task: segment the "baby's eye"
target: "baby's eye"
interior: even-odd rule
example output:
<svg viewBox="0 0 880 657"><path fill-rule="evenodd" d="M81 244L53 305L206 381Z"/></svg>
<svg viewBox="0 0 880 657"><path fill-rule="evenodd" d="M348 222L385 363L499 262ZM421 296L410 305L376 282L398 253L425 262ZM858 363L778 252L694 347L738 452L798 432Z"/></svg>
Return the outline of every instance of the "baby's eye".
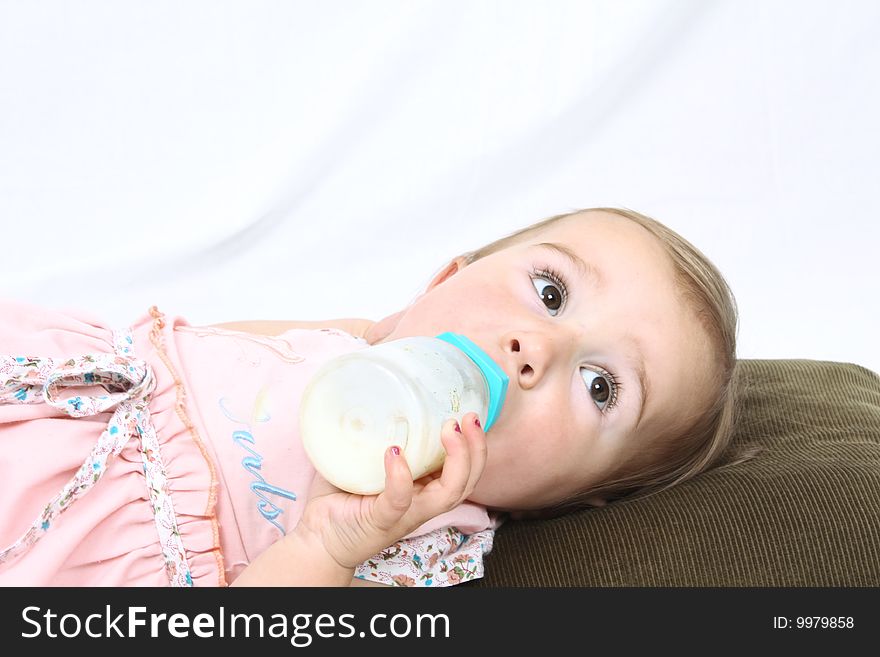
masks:
<svg viewBox="0 0 880 657"><path fill-rule="evenodd" d="M564 303L565 295L564 286L552 277L545 273L532 276L532 281L539 296L548 310L551 316L556 316Z"/></svg>
<svg viewBox="0 0 880 657"><path fill-rule="evenodd" d="M613 405L616 399L617 392L615 383L613 379L609 374L597 372L581 367L581 375L586 384L591 398L603 413Z"/></svg>

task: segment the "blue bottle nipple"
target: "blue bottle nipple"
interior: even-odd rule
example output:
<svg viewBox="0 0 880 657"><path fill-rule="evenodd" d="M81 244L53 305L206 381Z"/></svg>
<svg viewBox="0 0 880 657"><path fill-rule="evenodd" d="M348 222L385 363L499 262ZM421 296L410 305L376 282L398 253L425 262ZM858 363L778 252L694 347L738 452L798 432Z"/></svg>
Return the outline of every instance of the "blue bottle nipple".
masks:
<svg viewBox="0 0 880 657"><path fill-rule="evenodd" d="M449 332L445 332L436 336L436 337L449 343L463 351L479 368L487 384L489 400L487 416L483 430L488 431L494 423L500 413L504 403L509 382L509 378L497 363L492 360L480 347L464 335Z"/></svg>

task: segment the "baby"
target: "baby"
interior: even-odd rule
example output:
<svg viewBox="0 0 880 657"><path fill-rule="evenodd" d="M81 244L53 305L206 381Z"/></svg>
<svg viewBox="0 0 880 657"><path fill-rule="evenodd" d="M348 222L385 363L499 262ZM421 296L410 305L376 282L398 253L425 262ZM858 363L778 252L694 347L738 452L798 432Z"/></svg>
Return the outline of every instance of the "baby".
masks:
<svg viewBox="0 0 880 657"><path fill-rule="evenodd" d="M734 299L717 269L687 242L661 224L629 210L595 209L556 216L451 261L409 307L380 321L341 320L313 325L291 322L247 322L197 328L180 319L169 321L156 310L129 331L112 331L98 322L11 305L0 318L0 403L0 428L7 456L0 466L0 583L128 584L343 585L370 583L450 585L479 575L502 511L516 516L552 514L662 489L692 477L717 462L732 434L736 315ZM313 472L298 441L295 403L312 371L332 355L408 336L436 335L446 330L467 335L511 377L504 408L488 435L474 414L443 424L442 437L448 455L441 472L413 481L402 452L394 446L385 453L386 487L379 495L361 496L339 491ZM59 390L69 380L85 386L63 400Z"/></svg>

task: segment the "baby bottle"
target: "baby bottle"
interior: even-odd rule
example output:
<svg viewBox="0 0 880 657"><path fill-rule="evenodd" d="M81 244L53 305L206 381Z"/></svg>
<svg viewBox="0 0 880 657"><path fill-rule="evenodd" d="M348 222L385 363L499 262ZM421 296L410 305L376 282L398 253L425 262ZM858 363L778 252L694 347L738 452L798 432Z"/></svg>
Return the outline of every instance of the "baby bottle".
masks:
<svg viewBox="0 0 880 657"><path fill-rule="evenodd" d="M485 431L489 430L501 410L508 386L508 376L487 354L465 336L448 332L434 337L411 337L394 340L333 358L318 369L305 388L300 404L300 427L303 445L314 467L333 485L353 493L372 494L382 491L385 483L384 452L392 445L398 446L406 458L414 479L439 469L447 455L440 439L442 424L452 418L460 422L465 414L475 411Z"/></svg>

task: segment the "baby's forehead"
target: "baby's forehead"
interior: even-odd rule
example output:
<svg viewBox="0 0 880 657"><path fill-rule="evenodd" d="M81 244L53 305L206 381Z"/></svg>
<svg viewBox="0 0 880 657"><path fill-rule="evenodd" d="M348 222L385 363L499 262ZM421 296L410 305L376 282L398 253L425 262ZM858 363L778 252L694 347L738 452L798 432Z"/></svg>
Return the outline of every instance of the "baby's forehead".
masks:
<svg viewBox="0 0 880 657"><path fill-rule="evenodd" d="M525 242L529 246L551 241L563 244L597 270L605 285L603 293L595 296L616 321L615 325L621 333L629 334L655 346L655 355L661 352L668 361L665 370L673 363L683 364L697 386L706 385L714 377L716 359L712 357L714 346L708 321L682 277L667 247L659 237L637 223L625 217L599 211L592 211L566 217L538 231Z"/></svg>
<svg viewBox="0 0 880 657"><path fill-rule="evenodd" d="M589 212L564 218L523 235L512 246L524 251L549 246L561 254L565 253L578 270L586 272L596 281L604 284L610 280L619 281L630 278L649 282L651 286L659 285L672 289L678 277L677 271L669 251L659 237L637 223L626 218L599 212Z"/></svg>
<svg viewBox="0 0 880 657"><path fill-rule="evenodd" d="M567 238L572 241L577 242L587 238L600 240L609 239L621 242L640 242L646 245L652 245L658 248L663 248L660 240L648 230L634 221L624 216L598 210L592 210L562 217L558 220L540 228L529 236L529 241L540 241L548 237Z"/></svg>

